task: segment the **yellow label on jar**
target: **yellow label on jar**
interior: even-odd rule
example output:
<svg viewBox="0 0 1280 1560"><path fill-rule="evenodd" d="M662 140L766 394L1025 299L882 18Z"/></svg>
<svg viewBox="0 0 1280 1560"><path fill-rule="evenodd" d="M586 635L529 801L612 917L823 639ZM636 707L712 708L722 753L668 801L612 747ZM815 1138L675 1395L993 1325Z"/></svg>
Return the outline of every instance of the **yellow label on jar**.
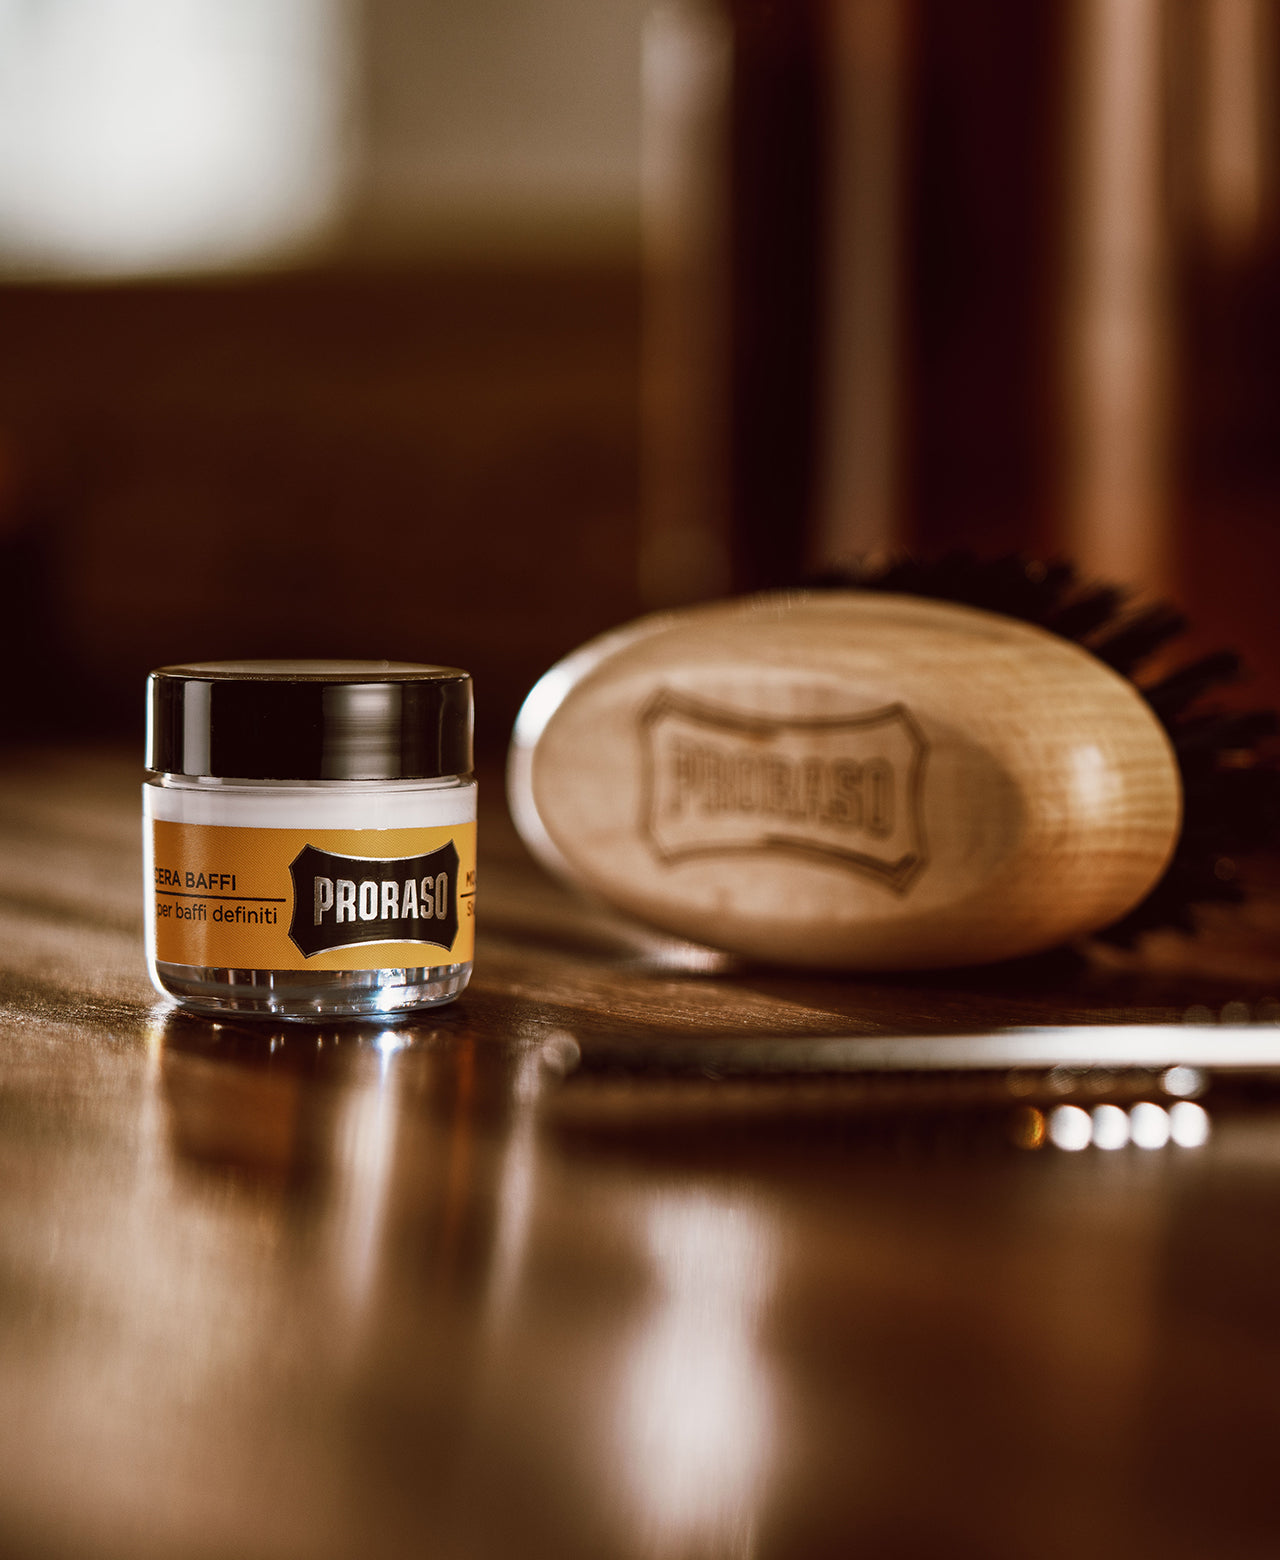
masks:
<svg viewBox="0 0 1280 1560"><path fill-rule="evenodd" d="M163 964L254 970L347 970L433 967L472 961L474 945L475 823L379 830L232 827L154 820L148 891L154 898L156 960Z"/></svg>

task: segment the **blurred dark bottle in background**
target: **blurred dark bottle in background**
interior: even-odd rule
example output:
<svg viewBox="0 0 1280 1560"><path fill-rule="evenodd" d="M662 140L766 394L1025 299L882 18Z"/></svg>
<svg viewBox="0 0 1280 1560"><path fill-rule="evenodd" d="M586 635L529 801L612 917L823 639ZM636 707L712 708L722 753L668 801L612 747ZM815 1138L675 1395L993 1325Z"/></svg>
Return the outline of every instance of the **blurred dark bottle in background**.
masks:
<svg viewBox="0 0 1280 1560"><path fill-rule="evenodd" d="M1036 6L1008 0L675 0L653 11L645 46L646 431L642 590L653 605L787 582L812 569L888 547L1070 556L1086 571L1180 599L1205 639L1225 638L1245 651L1271 699L1280 697L1280 655L1267 584L1280 560L1280 256L1273 101L1280 76L1280 19L1267 0L1055 0Z"/></svg>

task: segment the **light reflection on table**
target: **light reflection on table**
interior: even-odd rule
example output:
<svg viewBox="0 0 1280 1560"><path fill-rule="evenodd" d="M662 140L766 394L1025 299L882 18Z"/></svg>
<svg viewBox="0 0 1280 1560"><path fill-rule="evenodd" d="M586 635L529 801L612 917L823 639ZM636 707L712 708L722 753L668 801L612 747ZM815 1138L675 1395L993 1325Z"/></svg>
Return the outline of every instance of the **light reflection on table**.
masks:
<svg viewBox="0 0 1280 1560"><path fill-rule="evenodd" d="M59 1292L83 1296L82 1319L43 1342L19 1313L26 1357L5 1375L24 1433L4 1435L0 1494L23 1555L418 1555L425 1523L441 1553L628 1557L761 1556L824 1553L835 1535L864 1530L879 1553L896 1521L907 1543L926 1543L942 1499L960 1512L986 1457L1009 1458L1025 1495L982 1523L991 1554L1017 1556L1028 1512L1052 1493L1024 1447L1097 1436L1093 1492L1115 1515L1127 1501L1165 1332L1176 1320L1175 1222L1180 1201L1213 1188L1161 1170L1240 1150L1280 1161L1246 1119L1218 1124L1216 1074L1074 1067L953 1077L725 1079L596 1073L574 1065L590 1042L536 1021L495 1043L462 1009L432 1025L389 1029L223 1026L157 1007L141 1048L124 1045L112 1066L118 1096L101 1122L128 1123L97 1186L95 1222L59 1233ZM909 1405L956 1377L983 1431L967 1447L953 1407L926 1426ZM954 1467L916 1512L904 1484L908 1448ZM1034 1380L1021 1430L990 1418L1014 1379ZM81 1169L37 1148L49 1186Z"/></svg>
<svg viewBox="0 0 1280 1560"><path fill-rule="evenodd" d="M774 1390L760 1335L776 1279L778 1244L769 1214L750 1198L729 1196L695 1185L655 1193L638 1213L655 1281L651 1305L629 1345L617 1389L616 1467L623 1472L634 1531L645 1534L655 1555L703 1553L738 1557L752 1553L758 1508L767 1499L769 1466L774 1450Z"/></svg>

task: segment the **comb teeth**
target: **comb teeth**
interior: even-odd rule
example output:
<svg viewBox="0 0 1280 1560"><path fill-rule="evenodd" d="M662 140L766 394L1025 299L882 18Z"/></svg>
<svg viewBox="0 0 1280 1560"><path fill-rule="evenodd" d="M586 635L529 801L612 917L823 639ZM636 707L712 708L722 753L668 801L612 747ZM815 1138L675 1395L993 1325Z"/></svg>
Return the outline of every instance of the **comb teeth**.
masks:
<svg viewBox="0 0 1280 1560"><path fill-rule="evenodd" d="M1115 585L1083 582L1071 564L1030 560L1015 554L987 561L966 553L953 553L931 562L900 558L833 571L804 583L813 588L851 588L916 595L977 607L1040 626L1077 643L1135 684L1169 737L1183 780L1185 821L1167 871L1143 901L1120 920L1095 935L1126 947L1156 928L1195 931L1194 906L1242 900L1234 859L1280 843L1280 769L1258 749L1280 729L1280 721L1271 710L1226 711L1201 703L1212 691L1242 678L1241 658L1230 650L1217 651L1167 673L1145 687L1137 676L1143 664L1188 627L1181 613L1161 601L1130 612L1130 593Z"/></svg>

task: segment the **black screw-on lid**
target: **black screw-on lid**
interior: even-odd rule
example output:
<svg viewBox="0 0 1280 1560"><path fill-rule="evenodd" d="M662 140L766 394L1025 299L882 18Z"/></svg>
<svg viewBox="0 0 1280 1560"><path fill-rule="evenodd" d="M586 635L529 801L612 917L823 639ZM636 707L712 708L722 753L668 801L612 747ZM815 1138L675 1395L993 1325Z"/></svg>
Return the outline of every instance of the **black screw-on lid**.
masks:
<svg viewBox="0 0 1280 1560"><path fill-rule="evenodd" d="M263 660L196 663L160 668L148 678L147 767L154 771L194 776L270 780L410 779L469 774L472 768L472 686L469 674L456 668L384 661Z"/></svg>

